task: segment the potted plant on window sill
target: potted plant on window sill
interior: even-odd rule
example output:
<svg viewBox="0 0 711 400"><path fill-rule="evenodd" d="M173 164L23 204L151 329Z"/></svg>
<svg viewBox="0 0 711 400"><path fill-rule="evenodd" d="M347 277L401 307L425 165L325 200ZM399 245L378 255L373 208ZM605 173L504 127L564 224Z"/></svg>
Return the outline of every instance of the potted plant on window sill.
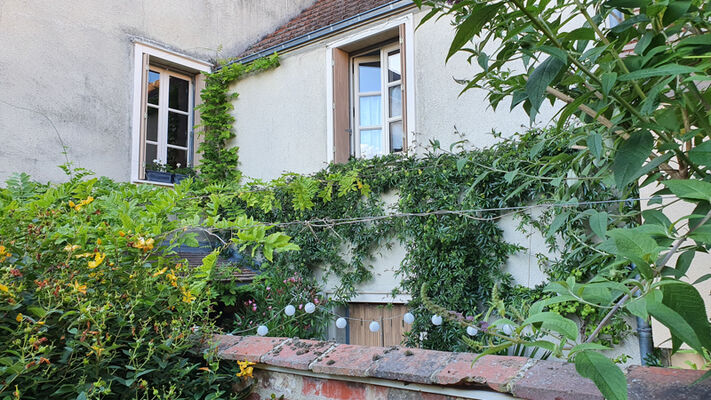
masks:
<svg viewBox="0 0 711 400"><path fill-rule="evenodd" d="M167 165L160 163L160 161L156 159L151 163L146 165L146 180L153 182L168 183L172 183L173 178L173 174L169 171L169 167Z"/></svg>
<svg viewBox="0 0 711 400"><path fill-rule="evenodd" d="M196 175L194 169L190 167L181 167L181 163L178 163L173 171L172 178L172 182L175 184L179 184L183 180L190 177L194 177Z"/></svg>

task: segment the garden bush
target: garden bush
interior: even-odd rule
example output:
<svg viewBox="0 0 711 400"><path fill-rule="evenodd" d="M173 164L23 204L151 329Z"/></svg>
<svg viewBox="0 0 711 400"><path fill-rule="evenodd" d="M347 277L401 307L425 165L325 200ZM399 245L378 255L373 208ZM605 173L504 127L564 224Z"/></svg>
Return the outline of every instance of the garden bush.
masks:
<svg viewBox="0 0 711 400"><path fill-rule="evenodd" d="M207 189L195 191L190 180L170 189L116 183L106 178L88 179L75 172L69 182L58 184L38 184L25 175L14 176L0 191L0 379L0 399L213 399L230 397L231 385L238 380L233 370L219 364L212 351L199 351L199 342L216 329L208 318L211 307L209 279L216 255L206 257L201 267L192 269L175 255L175 247L183 245L197 245L195 230L214 230L264 233L267 228L243 216L227 219L215 216L221 197ZM278 233L267 236L274 243L266 244L270 252L291 248L286 237ZM249 245L252 241L234 238L242 245Z"/></svg>

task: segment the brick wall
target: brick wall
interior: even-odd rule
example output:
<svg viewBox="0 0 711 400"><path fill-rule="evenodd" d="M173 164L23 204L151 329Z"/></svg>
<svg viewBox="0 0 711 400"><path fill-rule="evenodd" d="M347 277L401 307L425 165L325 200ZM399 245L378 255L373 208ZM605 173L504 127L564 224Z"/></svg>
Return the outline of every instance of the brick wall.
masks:
<svg viewBox="0 0 711 400"><path fill-rule="evenodd" d="M301 399L410 399L425 400L470 399L495 400L499 399L572 400L603 399L593 382L579 376L572 364L555 361L533 360L521 357L485 356L474 362L476 355L468 353L453 353L398 347L371 347L337 344L330 342L268 337L217 335L215 339L219 354L225 360L246 360L258 363L254 372L259 384L251 399L268 399L274 394L290 400ZM711 399L711 379L692 385L704 372L698 371L635 366L627 370L629 396L631 400Z"/></svg>

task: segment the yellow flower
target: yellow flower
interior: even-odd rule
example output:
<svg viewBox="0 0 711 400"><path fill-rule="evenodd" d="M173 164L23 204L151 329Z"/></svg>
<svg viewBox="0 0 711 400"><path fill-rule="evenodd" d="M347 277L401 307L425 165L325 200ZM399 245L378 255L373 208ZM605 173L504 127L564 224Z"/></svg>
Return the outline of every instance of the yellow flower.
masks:
<svg viewBox="0 0 711 400"><path fill-rule="evenodd" d="M76 205L73 201L69 201L68 204L71 208L75 208L76 206Z"/></svg>
<svg viewBox="0 0 711 400"><path fill-rule="evenodd" d="M12 255L12 253L8 252L5 246L1 245L0 246L0 262L2 262L9 257L13 256Z"/></svg>
<svg viewBox="0 0 711 400"><path fill-rule="evenodd" d="M19 313L18 314L16 317L16 321L19 322L17 323L22 322L23 318L23 314Z"/></svg>
<svg viewBox="0 0 711 400"><path fill-rule="evenodd" d="M71 252L73 252L80 248L80 246L75 244L76 245L66 244L68 245L64 247L64 251Z"/></svg>
<svg viewBox="0 0 711 400"><path fill-rule="evenodd" d="M238 377L249 377L249 378L253 377L253 367L251 366L255 365L255 363L247 361L238 361L238 364L240 368L240 372L235 375Z"/></svg>
<svg viewBox="0 0 711 400"><path fill-rule="evenodd" d="M126 233L122 231L120 231L118 232L119 236L124 237L126 236Z"/></svg>
<svg viewBox="0 0 711 400"><path fill-rule="evenodd" d="M152 250L155 242L153 238L146 239L142 237L139 237L135 243L134 242L133 247L140 249L144 251Z"/></svg>
<svg viewBox="0 0 711 400"><path fill-rule="evenodd" d="M69 201L69 203L68 203L70 207L77 211L80 211L82 207L89 204L94 201L94 199L91 195L84 200L82 200L77 204L76 205L73 201Z"/></svg>
<svg viewBox="0 0 711 400"><path fill-rule="evenodd" d="M176 287L177 287L177 277L173 274L173 270L166 275L166 276L170 281L171 286Z"/></svg>
<svg viewBox="0 0 711 400"><path fill-rule="evenodd" d="M7 293L9 294L10 292L8 286L4 285L5 284L0 284L0 291L3 292Z"/></svg>
<svg viewBox="0 0 711 400"><path fill-rule="evenodd" d="M86 294L87 288L87 286L85 285L81 285L76 281L68 286L72 287L75 291L82 293L82 294Z"/></svg>
<svg viewBox="0 0 711 400"><path fill-rule="evenodd" d="M97 245L101 245L102 243L102 242L101 238L98 238L96 242Z"/></svg>
<svg viewBox="0 0 711 400"><path fill-rule="evenodd" d="M104 351L104 349L97 345L92 345L91 347L94 351L96 353L97 357L100 357L102 352Z"/></svg>
<svg viewBox="0 0 711 400"><path fill-rule="evenodd" d="M88 267L89 269L93 269L99 266L104 260L107 254L103 253L95 253L94 260L88 262Z"/></svg>
<svg viewBox="0 0 711 400"><path fill-rule="evenodd" d="M167 271L168 267L165 267L159 271L155 272L152 276L154 277L159 276L163 274Z"/></svg>
<svg viewBox="0 0 711 400"><path fill-rule="evenodd" d="M81 253L83 254L79 254L75 255L75 258L86 258L94 256L94 253Z"/></svg>
<svg viewBox="0 0 711 400"><path fill-rule="evenodd" d="M183 295L182 301L186 303L191 303L195 300L195 296L188 290L182 287L180 289Z"/></svg>

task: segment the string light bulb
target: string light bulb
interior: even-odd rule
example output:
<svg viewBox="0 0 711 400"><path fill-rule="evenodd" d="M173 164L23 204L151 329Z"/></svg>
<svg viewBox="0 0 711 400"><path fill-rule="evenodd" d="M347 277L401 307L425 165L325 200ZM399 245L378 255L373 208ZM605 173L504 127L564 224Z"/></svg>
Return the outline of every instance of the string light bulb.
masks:
<svg viewBox="0 0 711 400"><path fill-rule="evenodd" d="M295 313L295 308L293 305L289 304L284 309L285 314L288 316L293 316Z"/></svg>
<svg viewBox="0 0 711 400"><path fill-rule="evenodd" d="M304 307L305 312L310 314L314 312L316 308L316 307L313 303L309 302Z"/></svg>
<svg viewBox="0 0 711 400"><path fill-rule="evenodd" d="M478 333L478 329L472 326L467 326L466 331L466 333L470 336L474 336Z"/></svg>
<svg viewBox="0 0 711 400"><path fill-rule="evenodd" d="M380 328L380 324L376 321L372 321L369 326L369 330L372 332L378 332Z"/></svg>
<svg viewBox="0 0 711 400"><path fill-rule="evenodd" d="M431 317L431 321L434 325L438 326L442 325L442 317L436 314Z"/></svg>
<svg viewBox="0 0 711 400"><path fill-rule="evenodd" d="M404 314L403 318L404 322L408 324L412 324L414 322L415 318L413 314L409 312L405 314Z"/></svg>
<svg viewBox="0 0 711 400"><path fill-rule="evenodd" d="M342 329L346 327L347 326L347 322L345 318L341 317L336 320L336 327L340 329Z"/></svg>
<svg viewBox="0 0 711 400"><path fill-rule="evenodd" d="M263 325L260 325L257 330L257 334L260 336L265 336L267 335L269 330L268 330L267 326Z"/></svg>

